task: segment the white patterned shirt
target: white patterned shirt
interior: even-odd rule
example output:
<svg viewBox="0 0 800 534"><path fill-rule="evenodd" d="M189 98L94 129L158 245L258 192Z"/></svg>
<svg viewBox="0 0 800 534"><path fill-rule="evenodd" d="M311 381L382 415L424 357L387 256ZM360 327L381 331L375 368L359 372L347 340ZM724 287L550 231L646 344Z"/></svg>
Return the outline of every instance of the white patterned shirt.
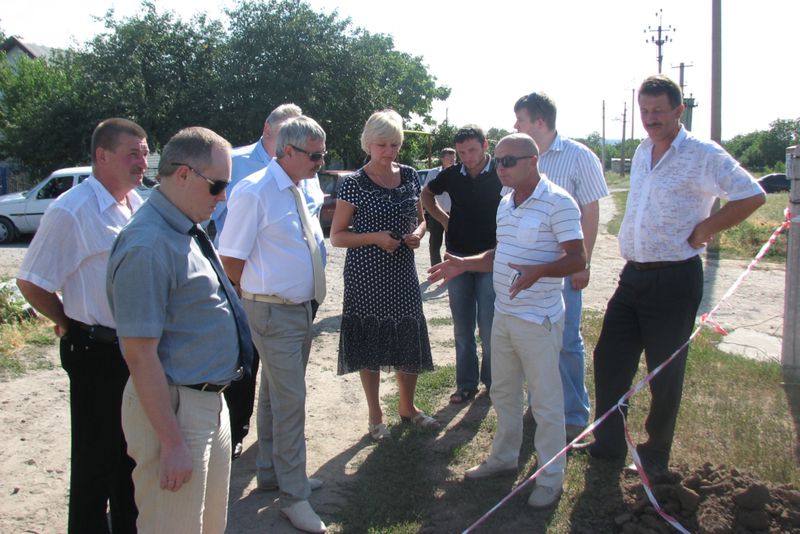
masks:
<svg viewBox="0 0 800 534"><path fill-rule="evenodd" d="M112 244L131 216L142 204L142 198L132 189L127 195L127 205L119 203L94 176L90 175L86 180L58 197L47 209L24 258L17 276L49 292L62 291L64 313L71 319L91 325L100 325L112 328L116 325L109 306L105 285L109 254Z"/></svg>
<svg viewBox="0 0 800 534"><path fill-rule="evenodd" d="M732 202L764 193L755 179L719 145L711 141L702 141L682 127L671 145L653 168L652 163L653 140L646 139L639 145L632 160L630 189L625 213L619 234L621 256L627 260L639 262L679 261L691 258L704 250L690 247L688 239L696 225L708 217L715 198L720 197Z"/></svg>
<svg viewBox="0 0 800 534"><path fill-rule="evenodd" d="M608 195L608 190L599 158L585 145L557 134L549 148L540 155L538 165L540 172L546 175L552 182L566 190L581 207Z"/></svg>
<svg viewBox="0 0 800 534"><path fill-rule="evenodd" d="M562 297L563 277L542 277L528 289L520 291L512 301L508 295L513 273L509 263L536 265L554 262L564 254L561 242L583 239L580 223L580 211L574 199L563 189L550 181L543 175L530 197L518 206L514 207L513 192L501 198L497 213L497 241L493 269L493 283L496 295L495 304L496 311L542 325L547 317L552 322L559 320L564 312L564 302Z"/></svg>

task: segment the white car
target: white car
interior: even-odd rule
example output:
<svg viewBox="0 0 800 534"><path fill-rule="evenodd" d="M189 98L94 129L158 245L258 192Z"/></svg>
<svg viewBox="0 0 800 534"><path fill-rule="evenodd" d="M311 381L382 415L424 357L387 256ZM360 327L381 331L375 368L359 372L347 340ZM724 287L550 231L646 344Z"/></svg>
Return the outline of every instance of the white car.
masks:
<svg viewBox="0 0 800 534"><path fill-rule="evenodd" d="M84 180L91 174L92 168L88 166L58 169L31 189L27 191L0 196L0 244L11 243L18 235L35 233L46 209L58 196ZM144 185L137 188L137 192L144 198L149 197L150 189Z"/></svg>

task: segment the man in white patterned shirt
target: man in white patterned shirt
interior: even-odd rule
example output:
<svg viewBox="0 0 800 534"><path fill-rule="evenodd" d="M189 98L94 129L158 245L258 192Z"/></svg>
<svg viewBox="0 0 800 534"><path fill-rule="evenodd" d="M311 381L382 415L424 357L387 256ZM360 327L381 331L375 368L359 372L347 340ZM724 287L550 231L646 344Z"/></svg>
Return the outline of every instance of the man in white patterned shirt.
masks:
<svg viewBox="0 0 800 534"><path fill-rule="evenodd" d="M118 343L114 321L105 291L105 281L110 249L118 234L142 203L134 188L141 184L147 165L148 146L144 130L134 122L119 117L102 121L94 131L91 144L92 176L57 198L48 208L20 267L17 283L23 295L35 309L53 321L60 344L61 361L70 381L71 449L68 534L110 532L107 516L108 507L113 533L135 533L137 513L131 474L135 463L129 458L121 424L122 395L129 373ZM63 302L56 292L62 292Z"/></svg>
<svg viewBox="0 0 800 534"><path fill-rule="evenodd" d="M537 146L530 136L519 133L504 137L497 145L495 159L498 176L503 186L512 188L512 192L503 197L497 211L497 248L474 256L458 257L446 254L446 261L430 269L429 281L450 280L465 271L492 272L496 300L491 342L493 351L491 399L497 415L497 429L489 457L481 464L468 470L464 476L469 479L481 479L516 471L523 434L523 378L528 382L530 407L536 421L535 445L541 466L547 463L563 448L565 438L563 396L558 364L563 335L564 307L561 295L563 277L585 268L585 254L578 206L568 193L539 173L537 166L539 154ZM562 490L565 460L562 456L540 474L527 503L534 508L549 508L557 502Z"/></svg>
<svg viewBox="0 0 800 534"><path fill-rule="evenodd" d="M589 397L585 382L585 351L581 331L582 291L589 283L591 258L597 234L599 219L599 199L609 195L599 158L586 146L559 134L556 130L556 105L546 94L534 92L519 99L514 107L516 117L515 130L532 136L540 150L539 169L547 178L567 191L579 205L581 212L581 224L587 261L584 269L565 278L563 293L565 308L564 339L559 359L559 366L564 394L566 441L571 442L588 424L590 413Z"/></svg>
<svg viewBox="0 0 800 534"><path fill-rule="evenodd" d="M622 271L618 287L608 304L600 336L594 354L596 415L601 415L613 406L631 386L643 349L649 371L662 363L687 341L693 328L703 289L703 268L699 255L713 235L741 222L765 202L765 195L753 177L716 143L698 139L681 125L680 119L685 107L679 86L665 75L647 77L640 87L638 98L642 123L649 136L637 149L632 160L631 187L619 235L620 251L627 262ZM636 447L648 476L657 477L667 469L681 397L688 346L650 382L651 402L645 426L649 439ZM626 452L622 416L616 411L594 431L595 440L588 449L593 457L622 460ZM725 198L727 202L717 213L709 214L715 197Z"/></svg>

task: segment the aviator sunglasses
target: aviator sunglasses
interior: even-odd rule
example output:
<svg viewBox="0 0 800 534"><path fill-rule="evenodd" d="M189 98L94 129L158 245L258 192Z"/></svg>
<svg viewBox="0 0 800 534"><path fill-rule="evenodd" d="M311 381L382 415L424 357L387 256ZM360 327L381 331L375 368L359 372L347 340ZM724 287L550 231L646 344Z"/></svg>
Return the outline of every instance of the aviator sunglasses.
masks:
<svg viewBox="0 0 800 534"><path fill-rule="evenodd" d="M495 157L495 161L497 166L501 166L508 168L515 167L519 160L532 158L535 156L531 155L529 156L511 156Z"/></svg>
<svg viewBox="0 0 800 534"><path fill-rule="evenodd" d="M287 145L298 151L307 155L312 162L318 162L323 159L326 155L328 151L316 152L310 152L291 144Z"/></svg>
<svg viewBox="0 0 800 534"><path fill-rule="evenodd" d="M192 167L192 166L185 163L175 162L171 164L174 166L186 166L191 171L195 174L203 179L208 182L209 186L209 191L212 196L216 196L227 188L229 184L229 181L221 180L213 180L205 176Z"/></svg>

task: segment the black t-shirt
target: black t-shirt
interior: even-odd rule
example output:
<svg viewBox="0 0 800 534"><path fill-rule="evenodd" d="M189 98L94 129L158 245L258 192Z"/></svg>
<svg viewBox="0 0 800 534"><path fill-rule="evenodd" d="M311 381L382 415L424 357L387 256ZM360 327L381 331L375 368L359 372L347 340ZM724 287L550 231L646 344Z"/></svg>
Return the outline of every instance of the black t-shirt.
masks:
<svg viewBox="0 0 800 534"><path fill-rule="evenodd" d="M426 186L435 196L447 192L450 196L452 202L448 229L446 236L446 250L458 256L473 255L496 247L496 215L501 195L502 186L497 175L494 161L491 160L488 170L480 173L476 178L461 173L462 164L454 165L442 171L431 181Z"/></svg>

